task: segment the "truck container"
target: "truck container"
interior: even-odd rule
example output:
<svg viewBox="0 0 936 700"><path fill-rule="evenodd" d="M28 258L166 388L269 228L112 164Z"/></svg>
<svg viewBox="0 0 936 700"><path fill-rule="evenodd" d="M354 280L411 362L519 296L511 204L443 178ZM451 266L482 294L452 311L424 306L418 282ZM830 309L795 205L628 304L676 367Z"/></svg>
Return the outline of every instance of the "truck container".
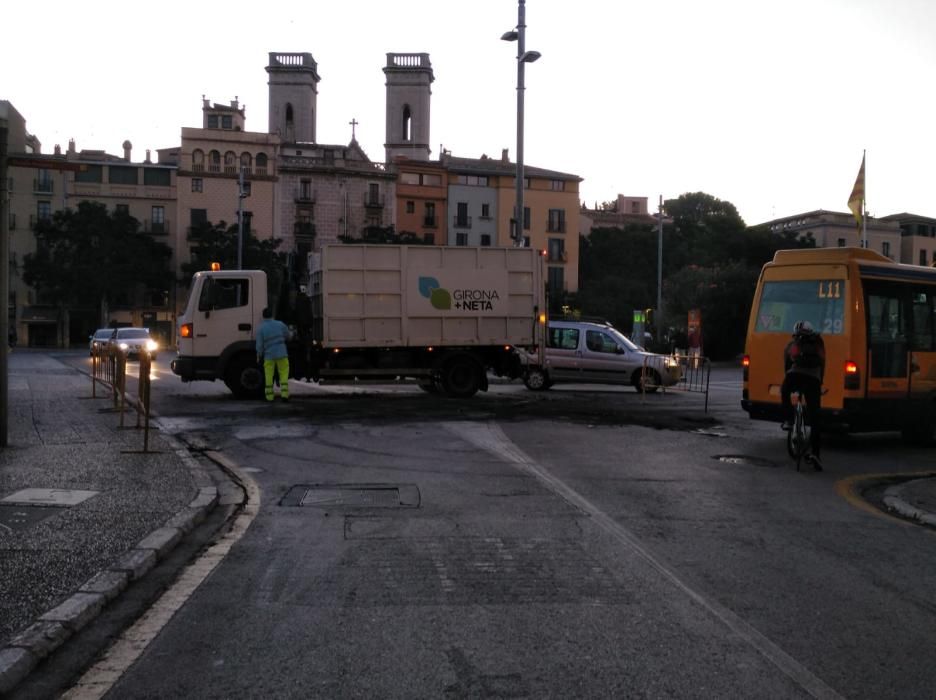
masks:
<svg viewBox="0 0 936 700"><path fill-rule="evenodd" d="M258 270L199 271L193 278L189 299L178 321L178 354L171 369L185 381L222 379L237 396L258 398L263 392L263 379L253 345L264 307L269 306L296 330L290 345L290 376L314 380L416 379L426 391L441 391L453 397L469 397L486 388L488 373L509 378L521 377L529 356L542 354L546 310L543 262L540 252L527 248L366 245L330 245L309 256L301 284L277 296L268 292L266 274Z"/></svg>

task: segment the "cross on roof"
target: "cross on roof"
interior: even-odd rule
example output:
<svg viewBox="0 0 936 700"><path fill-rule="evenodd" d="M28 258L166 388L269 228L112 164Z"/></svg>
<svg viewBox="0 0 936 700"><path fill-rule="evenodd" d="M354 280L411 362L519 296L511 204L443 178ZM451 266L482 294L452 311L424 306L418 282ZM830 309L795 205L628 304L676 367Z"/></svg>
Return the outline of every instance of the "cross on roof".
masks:
<svg viewBox="0 0 936 700"><path fill-rule="evenodd" d="M353 119L348 123L352 126L352 141L356 140L355 132L355 128L359 123L355 118L351 118Z"/></svg>

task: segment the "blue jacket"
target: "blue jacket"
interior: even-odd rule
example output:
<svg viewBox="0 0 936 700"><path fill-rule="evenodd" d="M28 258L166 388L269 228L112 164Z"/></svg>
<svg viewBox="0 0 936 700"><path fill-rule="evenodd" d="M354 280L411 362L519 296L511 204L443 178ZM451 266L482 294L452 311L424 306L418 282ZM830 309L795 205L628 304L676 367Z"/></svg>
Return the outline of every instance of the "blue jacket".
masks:
<svg viewBox="0 0 936 700"><path fill-rule="evenodd" d="M280 321L273 319L263 319L256 336L256 352L265 360L275 360L288 357L286 343L291 334L286 325Z"/></svg>

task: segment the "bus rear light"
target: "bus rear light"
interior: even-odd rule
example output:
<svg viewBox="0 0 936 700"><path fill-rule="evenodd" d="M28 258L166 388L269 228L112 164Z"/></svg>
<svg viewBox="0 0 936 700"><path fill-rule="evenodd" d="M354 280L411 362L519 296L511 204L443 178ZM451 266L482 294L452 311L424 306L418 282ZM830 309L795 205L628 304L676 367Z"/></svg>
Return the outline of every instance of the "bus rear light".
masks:
<svg viewBox="0 0 936 700"><path fill-rule="evenodd" d="M845 362L844 369L845 376L844 379L844 388L847 390L856 390L860 389L860 373L857 363L850 360Z"/></svg>
<svg viewBox="0 0 936 700"><path fill-rule="evenodd" d="M181 338L193 338L193 323L185 323L180 326L179 334Z"/></svg>
<svg viewBox="0 0 936 700"><path fill-rule="evenodd" d="M750 356L746 354L742 356L741 362L741 366L746 369L750 366Z"/></svg>

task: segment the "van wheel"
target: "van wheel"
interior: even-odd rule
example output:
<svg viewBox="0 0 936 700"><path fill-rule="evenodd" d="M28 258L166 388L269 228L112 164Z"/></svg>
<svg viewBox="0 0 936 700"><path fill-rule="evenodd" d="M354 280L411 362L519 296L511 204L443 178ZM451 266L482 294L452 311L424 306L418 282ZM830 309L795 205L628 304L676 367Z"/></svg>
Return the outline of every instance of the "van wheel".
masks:
<svg viewBox="0 0 936 700"><path fill-rule="evenodd" d="M475 358L467 354L458 354L446 360L442 367L441 382L442 387L447 395L454 398L469 398L478 392L483 383L483 367Z"/></svg>
<svg viewBox="0 0 936 700"><path fill-rule="evenodd" d="M549 380L547 372L540 368L531 368L524 373L523 380L525 386L529 389L535 391L540 391L545 390L551 387L553 383Z"/></svg>
<svg viewBox="0 0 936 700"><path fill-rule="evenodd" d="M643 374L641 369L634 372L632 382L638 393L654 393L658 389L662 382L660 375L656 370L650 369L647 372L647 379L646 386L643 385Z"/></svg>
<svg viewBox="0 0 936 700"><path fill-rule="evenodd" d="M262 369L249 355L243 355L232 359L225 373L224 380L226 385L236 398L243 399L258 399L263 397L265 382Z"/></svg>

